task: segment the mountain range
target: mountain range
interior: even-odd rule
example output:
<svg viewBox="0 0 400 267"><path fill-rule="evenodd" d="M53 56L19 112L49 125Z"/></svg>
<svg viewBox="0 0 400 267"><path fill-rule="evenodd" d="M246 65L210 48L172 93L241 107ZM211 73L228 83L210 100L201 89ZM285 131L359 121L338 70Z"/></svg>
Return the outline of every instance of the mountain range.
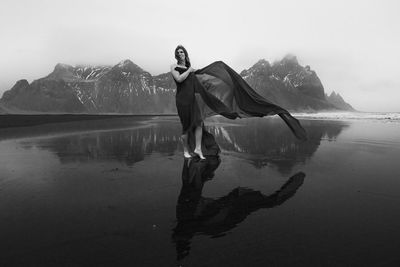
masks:
<svg viewBox="0 0 400 267"><path fill-rule="evenodd" d="M176 87L172 76L169 72L154 76L141 68L130 60L124 60L114 66L93 66L57 64L52 72L45 77L35 80L29 84L27 80L20 80L9 90L5 92L0 100L0 113L78 113L101 114L117 113L132 114L149 114L176 113L175 100L175 93ZM323 86L315 71L311 70L309 66L301 66L294 55L287 55L283 59L272 64L265 60L260 60L250 68L242 71L240 75L260 94L272 102L292 111L350 110L354 110L340 95L333 92L328 96L325 91Z"/></svg>

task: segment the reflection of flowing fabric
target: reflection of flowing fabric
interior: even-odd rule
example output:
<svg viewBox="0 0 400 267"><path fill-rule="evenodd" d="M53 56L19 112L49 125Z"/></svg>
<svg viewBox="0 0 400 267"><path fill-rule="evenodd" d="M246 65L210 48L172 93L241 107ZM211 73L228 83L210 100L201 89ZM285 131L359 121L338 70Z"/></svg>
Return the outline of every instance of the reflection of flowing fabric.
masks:
<svg viewBox="0 0 400 267"><path fill-rule="evenodd" d="M229 231L246 219L248 215L260 209L273 208L282 204L295 195L297 191L304 182L305 173L299 172L289 178L286 183L281 186L279 190L268 196L263 194L259 191L241 187L234 188L229 194L216 199L202 197L202 192L205 182L213 178L216 170L219 166L221 162L220 157L207 157L205 161L193 160L184 160L182 172L182 185L176 208L177 225L173 230L172 238L176 246L177 254L177 258L180 260L188 255L191 247L191 239L197 234L204 234L215 238L223 236Z"/></svg>
<svg viewBox="0 0 400 267"><path fill-rule="evenodd" d="M195 72L195 77L194 81L196 100L202 118L218 114L231 119L247 117L260 117L272 115L278 115L282 118L292 131L296 137L302 140L306 140L306 133L298 120L291 116L288 111L276 105L271 103L254 91L238 73L221 61L217 61Z"/></svg>

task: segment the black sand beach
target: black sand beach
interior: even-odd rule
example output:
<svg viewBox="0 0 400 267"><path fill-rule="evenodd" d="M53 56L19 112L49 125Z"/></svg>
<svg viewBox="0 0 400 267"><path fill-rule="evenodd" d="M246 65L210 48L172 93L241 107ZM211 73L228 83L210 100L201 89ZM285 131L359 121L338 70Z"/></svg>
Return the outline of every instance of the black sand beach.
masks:
<svg viewBox="0 0 400 267"><path fill-rule="evenodd" d="M205 124L223 150L219 158L209 158L204 162L184 160L179 140L180 128L178 116L132 116L128 117L87 119L22 126L0 128L0 266L399 266L400 226L399 206L400 202L400 123L363 120L351 121L302 119L301 123L308 132L309 140L305 142L297 141L281 120L276 117L230 121L216 117Z"/></svg>

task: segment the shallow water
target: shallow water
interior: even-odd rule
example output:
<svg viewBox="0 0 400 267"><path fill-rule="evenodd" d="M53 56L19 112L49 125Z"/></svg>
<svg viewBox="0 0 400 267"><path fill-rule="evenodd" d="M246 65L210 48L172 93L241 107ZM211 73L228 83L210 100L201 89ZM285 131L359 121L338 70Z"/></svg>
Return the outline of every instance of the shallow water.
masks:
<svg viewBox="0 0 400 267"><path fill-rule="evenodd" d="M400 202L400 124L365 120L360 121L300 120L310 136L307 142L297 141L279 118L268 118L231 121L216 118L206 124L208 129L215 137L222 150L220 158L209 158L204 162L183 160L179 139L180 129L178 117L139 117L98 120L90 122L68 122L24 127L0 129L0 222L1 252L0 265L69 265L190 266L348 265L399 266L400 258L397 254L400 243L400 216L398 210Z"/></svg>

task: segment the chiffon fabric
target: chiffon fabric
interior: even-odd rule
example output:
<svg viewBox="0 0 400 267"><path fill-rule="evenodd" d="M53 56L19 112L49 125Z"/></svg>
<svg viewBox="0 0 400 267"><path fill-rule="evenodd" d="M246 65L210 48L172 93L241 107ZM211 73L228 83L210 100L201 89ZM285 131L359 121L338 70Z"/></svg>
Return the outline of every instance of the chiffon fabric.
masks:
<svg viewBox="0 0 400 267"><path fill-rule="evenodd" d="M203 138L205 145L217 146L214 139L207 142L208 134L204 128L203 121L207 117L219 114L227 118L231 119L251 117L259 117L275 115L279 115L298 139L303 140L307 139L306 132L298 120L291 115L287 110L270 102L252 89L242 77L222 61L217 61L203 68L189 74L189 76L181 83L175 81L177 85L176 102L179 117L182 124L182 134L188 134L190 148L194 148L194 131L196 127L202 127L205 134ZM181 74L188 69L177 66L175 69ZM207 147L203 147L203 155L209 155ZM210 153L215 155L215 149Z"/></svg>

